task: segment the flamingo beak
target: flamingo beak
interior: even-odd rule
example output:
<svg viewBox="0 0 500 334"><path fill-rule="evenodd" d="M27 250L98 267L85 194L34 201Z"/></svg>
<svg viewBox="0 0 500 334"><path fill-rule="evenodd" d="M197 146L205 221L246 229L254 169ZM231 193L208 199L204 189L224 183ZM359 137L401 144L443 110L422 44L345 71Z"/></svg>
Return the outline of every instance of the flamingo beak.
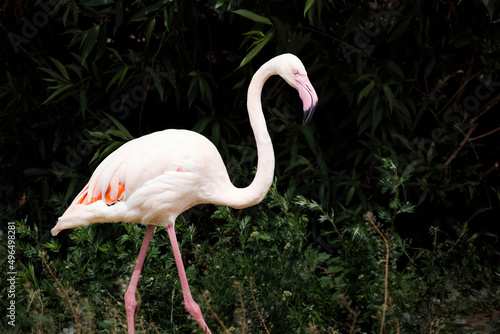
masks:
<svg viewBox="0 0 500 334"><path fill-rule="evenodd" d="M306 75L300 74L295 74L296 87L299 93L300 98L303 102L303 107L304 115L303 124L307 124L309 122L313 115L318 102L318 97L310 81Z"/></svg>

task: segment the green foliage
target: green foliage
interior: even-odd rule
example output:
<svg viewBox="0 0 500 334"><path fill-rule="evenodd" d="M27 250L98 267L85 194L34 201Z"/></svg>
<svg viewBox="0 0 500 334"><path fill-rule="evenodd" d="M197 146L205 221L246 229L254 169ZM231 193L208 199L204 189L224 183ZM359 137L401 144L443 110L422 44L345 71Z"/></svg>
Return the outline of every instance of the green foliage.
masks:
<svg viewBox="0 0 500 334"><path fill-rule="evenodd" d="M290 191L281 196L274 184L264 202L259 205L242 211L219 206L209 221L217 226L210 236L204 236L202 230L185 216L179 219L176 226L193 295L203 309L207 322L215 333L222 324L231 331L322 333L355 332L435 332L439 323L441 333L451 333L462 328L458 320L472 310L484 308L485 294L494 298L496 273L500 269L494 257L484 257L487 249L477 241L477 235L471 234L468 222L461 223L453 235L447 235L438 227L433 228L428 238L432 245L431 249L415 248L411 239L401 239L391 223L377 224L374 215L338 226L332 211L325 210L320 204L303 196L292 197ZM25 219L16 223L17 286L18 321L17 332L35 327L42 332L63 332L72 328L77 332L101 332L122 333L126 331L123 297L146 228L135 224L98 224L71 230L65 239L49 239ZM181 333L199 329L196 323L189 319L182 302L182 294L167 234L158 228L151 243L138 287L140 297L136 320L138 329L145 333L168 332ZM318 237L329 241L322 250L310 243L312 220L334 228ZM405 184L400 179L388 190L394 194ZM387 210L391 213L396 199L395 194ZM396 212L397 216L410 213Z"/></svg>

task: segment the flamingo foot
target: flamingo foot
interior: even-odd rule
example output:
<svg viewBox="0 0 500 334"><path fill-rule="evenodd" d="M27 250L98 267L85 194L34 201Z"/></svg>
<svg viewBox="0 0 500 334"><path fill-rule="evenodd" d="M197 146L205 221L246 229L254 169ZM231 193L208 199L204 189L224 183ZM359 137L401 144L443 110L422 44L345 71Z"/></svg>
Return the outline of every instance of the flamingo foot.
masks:
<svg viewBox="0 0 500 334"><path fill-rule="evenodd" d="M129 284L129 287L126 292L124 297L126 310L127 318L127 320L128 334L134 334L135 327L134 322L134 317L137 304L135 296L135 288L133 292Z"/></svg>
<svg viewBox="0 0 500 334"><path fill-rule="evenodd" d="M187 310L200 326L203 330L206 333L211 334L211 332L205 322L200 308L198 304L194 301L190 295L188 296L185 295L185 307Z"/></svg>

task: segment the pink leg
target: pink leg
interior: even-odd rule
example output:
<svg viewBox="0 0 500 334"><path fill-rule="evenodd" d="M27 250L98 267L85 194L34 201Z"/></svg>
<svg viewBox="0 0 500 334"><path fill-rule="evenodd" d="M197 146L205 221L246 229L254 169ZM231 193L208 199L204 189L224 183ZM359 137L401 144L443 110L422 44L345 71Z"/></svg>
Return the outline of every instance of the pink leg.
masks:
<svg viewBox="0 0 500 334"><path fill-rule="evenodd" d="M144 238L137 261L132 277L127 290L124 296L126 309L127 317L128 334L134 334L134 315L137 303L136 302L135 294L140 274L145 258L150 241L155 229L155 225L148 225L145 234Z"/></svg>
<svg viewBox="0 0 500 334"><path fill-rule="evenodd" d="M188 283L181 255L177 241L174 226L168 226L167 229L171 244L174 255L175 260L178 271L182 289L184 298L185 306L188 311L206 333L211 334L209 329L205 322L200 308L198 304L193 300Z"/></svg>

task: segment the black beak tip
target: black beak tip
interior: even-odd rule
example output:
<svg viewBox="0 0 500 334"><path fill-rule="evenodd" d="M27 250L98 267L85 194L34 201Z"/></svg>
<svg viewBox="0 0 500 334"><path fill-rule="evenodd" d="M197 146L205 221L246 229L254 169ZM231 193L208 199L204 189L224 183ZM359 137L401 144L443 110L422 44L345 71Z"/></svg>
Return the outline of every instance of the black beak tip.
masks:
<svg viewBox="0 0 500 334"><path fill-rule="evenodd" d="M312 105L310 108L304 111L303 125L306 125L311 119L313 115L316 108L316 105Z"/></svg>

